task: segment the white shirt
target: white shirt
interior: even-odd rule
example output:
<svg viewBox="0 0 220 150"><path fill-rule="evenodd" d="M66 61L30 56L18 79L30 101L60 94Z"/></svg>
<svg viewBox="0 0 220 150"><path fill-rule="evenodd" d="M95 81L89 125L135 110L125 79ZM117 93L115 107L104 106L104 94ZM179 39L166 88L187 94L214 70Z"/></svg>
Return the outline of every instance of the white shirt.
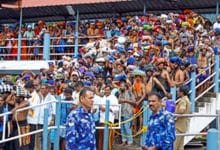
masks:
<svg viewBox="0 0 220 150"><path fill-rule="evenodd" d="M114 106L119 104L118 101L117 97L113 95L110 95L106 97L107 96L105 96L99 99L101 100L98 102L97 103L101 105L105 108L106 102L108 99L110 102L110 110L113 110L109 112L109 121L113 123L114 123L115 115L119 110L119 106ZM105 121L105 110L104 112L100 111L100 123L104 123Z"/></svg>
<svg viewBox="0 0 220 150"><path fill-rule="evenodd" d="M27 120L28 124L38 124L38 122L39 110L41 106L37 106L39 107L35 107L29 110L28 113ZM31 98L28 99L30 106L34 106L40 104L40 98L37 92L34 90L31 94Z"/></svg>
<svg viewBox="0 0 220 150"><path fill-rule="evenodd" d="M215 29L220 28L220 23L216 22L215 22L213 26L214 31Z"/></svg>
<svg viewBox="0 0 220 150"><path fill-rule="evenodd" d="M48 108L49 112L48 119L48 125L49 125L52 119L52 115L55 115L56 111L56 104L54 101L52 104L52 102L48 104L46 104L41 106L39 112L39 124L43 125L44 121L44 109L47 108ZM40 97L41 99L41 104L47 102L56 100L56 99L53 95L52 96L49 92L45 98L41 95Z"/></svg>
<svg viewBox="0 0 220 150"><path fill-rule="evenodd" d="M73 99L75 103L73 104L79 105L79 93L81 92L74 91L72 95Z"/></svg>

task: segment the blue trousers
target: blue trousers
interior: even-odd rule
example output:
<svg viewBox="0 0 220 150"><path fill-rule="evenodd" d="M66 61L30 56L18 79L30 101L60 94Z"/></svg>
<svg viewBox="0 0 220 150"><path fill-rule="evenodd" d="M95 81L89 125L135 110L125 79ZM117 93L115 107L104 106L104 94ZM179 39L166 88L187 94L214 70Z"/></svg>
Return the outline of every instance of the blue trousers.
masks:
<svg viewBox="0 0 220 150"><path fill-rule="evenodd" d="M128 122L124 124L121 124L121 134L126 136L122 136L122 142L127 142L128 144L132 144L133 142L132 132L131 127L131 122ZM122 121L124 121L129 119L133 116L132 115L128 115L126 116L122 116Z"/></svg>

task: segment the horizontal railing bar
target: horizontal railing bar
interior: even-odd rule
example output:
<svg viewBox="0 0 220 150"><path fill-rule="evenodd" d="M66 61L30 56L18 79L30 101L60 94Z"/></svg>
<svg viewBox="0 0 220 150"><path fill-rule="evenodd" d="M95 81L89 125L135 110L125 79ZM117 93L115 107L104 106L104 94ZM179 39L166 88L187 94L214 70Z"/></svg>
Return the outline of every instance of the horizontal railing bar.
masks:
<svg viewBox="0 0 220 150"><path fill-rule="evenodd" d="M176 136L190 136L203 135L207 135L207 132L203 133L186 133L176 134Z"/></svg>
<svg viewBox="0 0 220 150"><path fill-rule="evenodd" d="M207 114L174 114L175 117L220 117L220 116L219 116L216 114L209 115Z"/></svg>
<svg viewBox="0 0 220 150"><path fill-rule="evenodd" d="M87 46L84 44L79 44L77 45L50 45L50 47L69 47L82 46ZM21 46L21 48L42 48L45 46L41 45L37 46L32 45L34 46ZM0 48L4 49L8 49L19 48L18 46L13 46L9 48L10 47L3 46L5 47L1 46L0 47Z"/></svg>
<svg viewBox="0 0 220 150"><path fill-rule="evenodd" d="M190 79L183 84L186 85L192 81L192 79Z"/></svg>
<svg viewBox="0 0 220 150"><path fill-rule="evenodd" d="M198 96L195 98L195 102L196 101L201 97L207 92L215 86L215 83L208 88L202 93Z"/></svg>
<svg viewBox="0 0 220 150"><path fill-rule="evenodd" d="M97 38L104 38L107 36L78 36L79 39L85 39L90 38L88 39ZM70 39L68 38L73 39L74 39L77 37L75 36L67 36L63 37L50 37L51 40L56 39ZM28 41L33 40L44 39L42 38L21 38L22 41ZM13 40L17 41L19 39L17 38L10 39L8 38L3 40L8 41Z"/></svg>
<svg viewBox="0 0 220 150"><path fill-rule="evenodd" d="M197 85L195 89L196 89L202 85L211 78L216 75L216 72L215 72L203 81Z"/></svg>
<svg viewBox="0 0 220 150"><path fill-rule="evenodd" d="M56 47L54 48L59 47L68 47L81 46L85 46L87 45L79 44L77 45L50 45L50 47Z"/></svg>
<svg viewBox="0 0 220 150"><path fill-rule="evenodd" d="M43 48L44 46L43 45L35 46L27 46L23 45L25 46L21 46L21 48ZM0 48L4 49L2 48L7 49L20 48L17 46L13 46L9 48L10 47L6 47L0 46Z"/></svg>
<svg viewBox="0 0 220 150"><path fill-rule="evenodd" d="M53 101L49 101L44 103L38 104L31 106L26 107L16 110L16 112L18 112L26 110L40 106L42 106L50 103L57 102L57 100L51 100ZM12 112L8 112L0 114L0 117L3 117L1 116L12 114Z"/></svg>
<svg viewBox="0 0 220 150"><path fill-rule="evenodd" d="M190 94L192 93L192 90L191 90L187 93Z"/></svg>
<svg viewBox="0 0 220 150"><path fill-rule="evenodd" d="M30 135L39 133L43 132L43 129L40 129L27 133L12 137L8 138L5 139L0 141L0 144L6 142L18 139L21 137L24 137ZM52 126L47 128L50 130L51 129L56 129L56 126Z"/></svg>

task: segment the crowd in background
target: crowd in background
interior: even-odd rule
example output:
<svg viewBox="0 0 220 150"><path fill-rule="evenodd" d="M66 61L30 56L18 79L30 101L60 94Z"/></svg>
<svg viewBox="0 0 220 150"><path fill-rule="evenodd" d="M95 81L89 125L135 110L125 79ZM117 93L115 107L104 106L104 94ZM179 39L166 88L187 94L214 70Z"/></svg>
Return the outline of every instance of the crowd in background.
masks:
<svg viewBox="0 0 220 150"><path fill-rule="evenodd" d="M158 15L149 14L142 16L113 18L109 19L84 22L80 22L79 27L79 36L85 37L80 39L79 44L85 44L79 50L79 54L76 59L68 56L57 57L58 61L49 63L49 69L41 68L39 75L29 71L25 71L21 74L14 77L9 75L4 77L2 81L2 86L19 86L25 89L31 93L32 97L28 99L31 106L36 104L55 99L56 96L61 96L65 100L73 101L74 105L62 105L61 123L65 125L65 118L69 111L75 108L79 105L79 100L78 96L81 89L85 86L90 87L95 93L95 103L101 105L105 104L106 99L110 99L111 105L122 104L122 113L123 121L131 117L140 110L143 105L143 101L147 100L148 96L151 92L157 92L163 100L171 99L170 88L174 86L180 87L184 86L189 87L186 83L191 77L191 72L195 71L198 75L197 84L205 80L213 70L209 67L214 59L213 55L218 53L219 41L220 17L217 17L217 21L214 26L210 21L190 10L186 10L180 14L171 13ZM64 22L48 24L43 21L39 21L34 27L30 25L22 28L22 33L23 37L28 39L23 40L23 45L32 46L42 45L42 40L44 32L49 32L52 38L51 43L54 45L70 45L74 44L75 27L73 23L69 22L65 23ZM0 49L1 54L17 54L17 41L12 39L17 37L18 27L14 27L6 26L0 35L1 45L6 47ZM16 95L11 87L8 91L6 87L2 87L2 113L7 105L7 111L11 111L14 108L18 109L13 101ZM42 128L42 111L33 109L34 113L29 110L27 116L31 116L36 115L33 122L27 119L26 125L30 125L32 130L38 128ZM121 129L124 134L131 135L130 125L133 131L135 132L141 129L142 120L141 117ZM33 57L23 55L21 59L37 59L42 48L33 47L31 48L22 48L22 53L33 53ZM74 47L67 48L60 46L50 50L57 53L73 53ZM112 106L111 110L111 122L114 122L117 118L118 109ZM198 94L209 86L212 80L208 80L206 84L202 86L198 89ZM96 120L98 125L103 125L104 121L104 113ZM53 124L54 106L46 106L51 109L51 118L49 123ZM128 144L133 144L133 138L123 138L122 141ZM105 108L99 107L94 109L104 112ZM11 60L13 57L3 56L1 58ZM99 137L98 147L102 146L102 142ZM64 143L65 130L61 136ZM96 38L90 38L87 36L96 36ZM103 133L98 133L99 136L103 136ZM27 104L19 106L24 108ZM59 37L54 40L53 37ZM33 149L33 140L31 140ZM16 59L15 55L12 59ZM3 96L6 92L7 96ZM9 110L8 106L12 107Z"/></svg>

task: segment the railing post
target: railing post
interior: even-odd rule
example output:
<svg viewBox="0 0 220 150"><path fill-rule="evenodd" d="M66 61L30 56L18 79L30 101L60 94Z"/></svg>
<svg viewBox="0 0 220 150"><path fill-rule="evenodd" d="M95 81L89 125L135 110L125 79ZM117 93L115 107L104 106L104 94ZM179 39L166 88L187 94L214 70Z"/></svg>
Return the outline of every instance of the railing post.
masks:
<svg viewBox="0 0 220 150"><path fill-rule="evenodd" d="M196 91L196 73L194 72L191 73L191 78L192 80L190 86L190 87L192 91L190 95L191 107L191 111L194 112L195 112L195 105Z"/></svg>
<svg viewBox="0 0 220 150"><path fill-rule="evenodd" d="M22 8L20 8L20 17L19 26L18 41L18 47L17 60L20 61L21 59L21 53L22 39L22 32L21 34L22 30L22 19L23 15Z"/></svg>
<svg viewBox="0 0 220 150"><path fill-rule="evenodd" d="M148 115L148 110L147 101L144 101L144 105L143 105L145 110L143 112L143 126L144 128L147 127ZM141 137L141 146L144 146L146 138L146 134L148 133L144 132Z"/></svg>
<svg viewBox="0 0 220 150"><path fill-rule="evenodd" d="M208 130L207 143L207 150L219 150L218 147L218 137L219 135L218 130L214 129L210 129Z"/></svg>
<svg viewBox="0 0 220 150"><path fill-rule="evenodd" d="M77 10L76 17L75 30L75 44L74 53L74 57L77 58L78 56L78 41L79 35L78 31L79 25L79 10Z"/></svg>
<svg viewBox="0 0 220 150"><path fill-rule="evenodd" d="M108 141L109 133L109 128L108 124L105 124L104 135L103 150L108 150L108 143L109 139ZM108 100L106 101L105 116L105 121L106 123L109 122L109 117L110 105L110 101Z"/></svg>
<svg viewBox="0 0 220 150"><path fill-rule="evenodd" d="M175 101L176 101L176 86L172 87L171 88L172 100Z"/></svg>
<svg viewBox="0 0 220 150"><path fill-rule="evenodd" d="M216 73L214 79L215 86L214 87L214 92L217 93L218 93L219 89L219 55L215 55L215 67L214 68Z"/></svg>
<svg viewBox="0 0 220 150"><path fill-rule="evenodd" d="M44 33L43 50L43 60L50 60L50 34L46 32L47 33Z"/></svg>
<svg viewBox="0 0 220 150"><path fill-rule="evenodd" d="M8 115L4 115L3 118L3 127L2 140L5 140L6 127L6 123L7 121L6 122L7 116Z"/></svg>
<svg viewBox="0 0 220 150"><path fill-rule="evenodd" d="M47 150L48 140L48 121L49 111L46 107L44 110L44 117L43 132L43 150Z"/></svg>
<svg viewBox="0 0 220 150"><path fill-rule="evenodd" d="M55 131L56 133L55 136L56 134L54 146L54 150L59 150L59 146L60 134L60 123L61 109L61 97L59 96L57 97L58 101L56 104L56 109L55 122L56 130Z"/></svg>
<svg viewBox="0 0 220 150"><path fill-rule="evenodd" d="M219 14L219 0L216 0L216 18Z"/></svg>
<svg viewBox="0 0 220 150"><path fill-rule="evenodd" d="M216 120L216 127L218 131L218 141L217 139L218 143L218 148L220 148L220 110L216 110L217 117Z"/></svg>

